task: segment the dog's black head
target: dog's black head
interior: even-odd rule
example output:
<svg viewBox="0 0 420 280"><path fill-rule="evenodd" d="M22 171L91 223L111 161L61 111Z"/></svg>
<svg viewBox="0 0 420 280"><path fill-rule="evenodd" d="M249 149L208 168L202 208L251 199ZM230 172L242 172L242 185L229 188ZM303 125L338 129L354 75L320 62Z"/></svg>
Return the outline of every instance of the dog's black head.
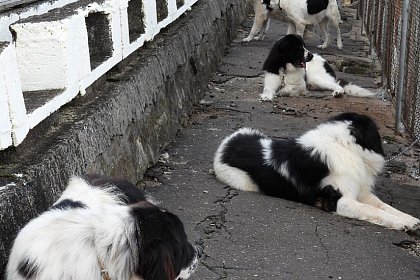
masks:
<svg viewBox="0 0 420 280"><path fill-rule="evenodd" d="M356 138L356 143L363 148L374 152L378 154L385 155L382 147L381 140L377 127L374 121L368 116L349 112L351 113L344 113L336 116L330 119L330 121L347 121L351 122L350 130L351 135Z"/></svg>
<svg viewBox="0 0 420 280"><path fill-rule="evenodd" d="M164 280L187 279L194 271L197 265L199 255L195 248L189 243L182 223L178 217L173 214L144 201L136 204L132 206L132 215L136 218L139 223L139 235L138 240L140 240L139 265L137 274L146 280Z"/></svg>
<svg viewBox="0 0 420 280"><path fill-rule="evenodd" d="M275 74L278 74L281 68L285 69L287 63L289 63L296 67L301 68L306 68L306 62L308 62L314 57L305 47L304 41L300 36L293 34L289 34L284 37L277 42L272 48L264 64L263 69L268 72Z"/></svg>
<svg viewBox="0 0 420 280"><path fill-rule="evenodd" d="M175 215L163 209L156 206L146 199L151 198L141 189L135 186L127 180L114 177L105 177L97 175L86 175L85 178L91 185L98 187L115 187L117 192L122 195L120 200L129 206L131 214L135 222L135 241L132 243L137 245L133 251L138 253L138 256L133 256L140 261L134 272L140 278L146 280L163 280L186 279L193 273L198 263L199 252L188 242L184 227L180 219Z"/></svg>
<svg viewBox="0 0 420 280"><path fill-rule="evenodd" d="M146 193L141 189L135 186L130 182L124 179L116 177L105 177L100 175L94 174L88 174L83 177L90 185L98 187L107 187L112 186L118 188L122 195L121 199L127 204L131 204L135 203L139 201L146 201Z"/></svg>

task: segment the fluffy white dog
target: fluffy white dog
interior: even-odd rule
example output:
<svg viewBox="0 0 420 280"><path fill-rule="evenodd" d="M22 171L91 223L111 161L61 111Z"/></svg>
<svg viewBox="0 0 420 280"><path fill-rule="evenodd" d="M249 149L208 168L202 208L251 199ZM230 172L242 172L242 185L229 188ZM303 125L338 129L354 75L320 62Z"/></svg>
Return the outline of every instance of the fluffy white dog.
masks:
<svg viewBox="0 0 420 280"><path fill-rule="evenodd" d="M153 204L143 191L126 181L113 178L92 178L89 183L81 178L73 177L57 202L43 214L29 222L20 232L15 240L9 259L6 280L67 280L71 279L108 280L162 280L187 279L196 268L198 261L198 251L188 242L182 223L177 216Z"/></svg>
<svg viewBox="0 0 420 280"><path fill-rule="evenodd" d="M380 173L385 163L381 140L376 124L367 116L354 113L343 113L328 120L297 138L283 139L273 139L254 129L243 128L226 137L220 145L215 154L214 163L215 174L220 181L236 189L247 191L259 192L272 196L300 202L317 207L326 211L334 212L342 216L366 221L394 229L403 230L420 237L420 220L410 215L400 211L383 202L373 194L376 176Z"/></svg>

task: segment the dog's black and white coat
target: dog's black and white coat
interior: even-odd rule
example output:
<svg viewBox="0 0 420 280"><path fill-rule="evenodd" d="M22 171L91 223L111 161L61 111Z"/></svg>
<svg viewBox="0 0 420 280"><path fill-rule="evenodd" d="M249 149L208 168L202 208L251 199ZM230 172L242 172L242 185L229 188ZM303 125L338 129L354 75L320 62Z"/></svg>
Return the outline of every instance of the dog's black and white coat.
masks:
<svg viewBox="0 0 420 280"><path fill-rule="evenodd" d="M214 170L218 179L224 183L239 190L260 192L269 195L296 201L315 206L327 211L331 211L343 216L367 221L394 229L409 231L420 235L420 220L402 212L384 203L372 193L376 177L384 165L383 149L376 125L369 117L353 113L344 113L325 122L295 139L283 140L272 139L256 130L248 128L242 128L224 139L217 150L214 160Z"/></svg>
<svg viewBox="0 0 420 280"><path fill-rule="evenodd" d="M7 280L30 280L85 279L98 280L102 279L119 280L163 280L186 279L191 275L198 263L198 252L187 240L183 225L177 216L154 205L144 192L127 181L110 178L91 177L88 182L78 177L73 177L68 186L56 203L48 210L28 223L19 233L14 242L7 267Z"/></svg>
<svg viewBox="0 0 420 280"><path fill-rule="evenodd" d="M305 47L303 39L299 35L290 34L279 40L271 49L267 57L263 66L263 70L265 70L264 87L263 93L260 96L261 100L266 101L271 101L277 93L279 91L282 96L294 96L305 95L307 92L307 85L313 89L332 90L333 97L340 97L344 94L361 97L371 97L377 94L366 89L341 79L337 78L332 68L324 58L317 54L310 53Z"/></svg>
<svg viewBox="0 0 420 280"><path fill-rule="evenodd" d="M343 47L339 25L341 20L336 0L273 0L269 1L265 0L248 0L253 2L254 10L255 14L254 21L250 34L242 40L248 42L252 40L262 40L269 26L269 19L275 19L288 22L288 27L287 34L296 34L303 36L306 25L318 24L325 37L324 43L317 47L324 49L330 44L330 35L328 31L328 23L330 23L337 29L337 45L340 50Z"/></svg>

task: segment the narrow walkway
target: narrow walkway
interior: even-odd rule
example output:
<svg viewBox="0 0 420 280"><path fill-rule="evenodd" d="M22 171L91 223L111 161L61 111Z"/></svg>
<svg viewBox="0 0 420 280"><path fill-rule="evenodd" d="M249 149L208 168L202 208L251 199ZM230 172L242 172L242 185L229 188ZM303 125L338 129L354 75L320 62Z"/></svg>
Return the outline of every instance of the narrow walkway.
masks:
<svg viewBox="0 0 420 280"><path fill-rule="evenodd" d="M183 221L191 240L203 247L204 253L199 269L192 278L197 280L220 279L399 279L409 280L420 279L420 243L403 232L387 229L363 222L348 219L296 203L263 195L232 190L217 181L212 173L212 162L214 153L221 140L238 128L248 126L256 128L273 137L284 137L297 136L334 114L345 111L354 111L370 115L377 121L386 142L385 147L388 157L409 142L402 136L394 136L393 131L392 105L380 99L345 98L333 99L328 92L312 92L308 98L278 98L272 103L262 103L257 100L263 86L262 64L272 44L286 32L285 24L275 23L264 41L245 43L240 42L248 33L252 22L250 17L239 32L238 38L230 47L217 72L213 76L206 94L187 127L181 131L164 153L158 165L148 170L146 179L140 183L169 209L179 215ZM342 25L344 49L339 51L334 45L320 52L314 47L320 43L320 39L313 37L307 40L308 49L323 55L339 69L360 73L356 75L340 72L336 74L359 85L376 89L375 76L381 72L368 56L369 48L367 39L360 36L360 22L355 20L355 10L344 9L347 19ZM420 218L420 183L410 176L410 171L414 164L411 160L413 151L408 151L401 160L394 162L378 181L378 194L383 200L400 209ZM407 249L394 245L405 240L415 243Z"/></svg>

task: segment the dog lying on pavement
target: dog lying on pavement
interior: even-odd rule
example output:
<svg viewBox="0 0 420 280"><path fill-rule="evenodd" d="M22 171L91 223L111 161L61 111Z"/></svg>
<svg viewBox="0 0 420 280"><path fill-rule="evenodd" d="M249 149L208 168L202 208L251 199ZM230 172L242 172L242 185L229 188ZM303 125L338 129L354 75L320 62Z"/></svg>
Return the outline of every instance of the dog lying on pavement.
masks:
<svg viewBox="0 0 420 280"><path fill-rule="evenodd" d="M385 162L381 141L377 127L373 120L367 116L354 113L343 113L328 120L297 138L282 140L271 139L255 129L243 128L226 137L217 149L214 159L214 169L216 177L222 182L238 190L259 192L269 195L308 204L345 217L363 220L392 229L403 230L420 237L420 220L396 209L386 204L373 194L375 179L382 170Z"/></svg>
<svg viewBox="0 0 420 280"><path fill-rule="evenodd" d="M193 273L198 263L199 252L187 240L183 225L179 218L165 210L154 205L152 200L140 189L126 181L113 178L91 177L88 181L75 177L70 180L67 188L55 204L45 212L28 223L19 233L14 242L7 267L7 280L53 280L57 279L124 280L164 280L187 279Z"/></svg>
<svg viewBox="0 0 420 280"><path fill-rule="evenodd" d="M373 97L377 94L343 79L337 79L336 75L331 67L325 59L319 55L310 53L305 47L305 43L301 37L293 34L289 34L280 39L272 48L262 67L265 72L263 93L260 95L261 101L271 101L278 92L283 96L298 96L307 94L307 85L313 89L332 90L333 97L341 97L345 94L352 96L365 97Z"/></svg>

